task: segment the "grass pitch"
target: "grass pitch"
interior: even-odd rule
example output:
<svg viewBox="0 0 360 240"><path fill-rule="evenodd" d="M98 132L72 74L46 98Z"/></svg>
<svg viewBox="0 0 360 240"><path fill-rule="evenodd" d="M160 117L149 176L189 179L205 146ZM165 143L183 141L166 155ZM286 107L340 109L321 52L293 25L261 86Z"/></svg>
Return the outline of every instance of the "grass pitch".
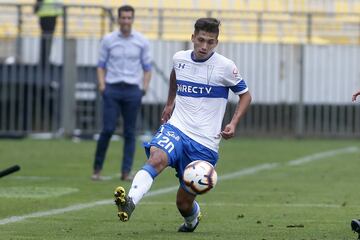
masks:
<svg viewBox="0 0 360 240"><path fill-rule="evenodd" d="M130 222L122 223L117 218L112 196L115 187L121 184L128 188L130 184L119 181L119 176L122 142L111 142L103 173L109 178L104 181L94 182L90 180L95 142L87 141L76 143L65 140L42 141L25 139L26 140L0 140L0 170L18 163L22 169L18 172L0 179L0 239L161 239L210 239L279 240L284 239L315 240L356 239L357 235L350 231L350 219L360 217L359 167L360 159L360 142L355 140L306 140L236 139L222 142L217 170L219 177L218 185L209 193L198 197L203 217L195 233L176 233L182 221L175 204L175 195L177 183L173 169L167 169L156 179L149 195L140 202L132 216ZM139 142L134 169L138 169L144 164L145 156Z"/></svg>

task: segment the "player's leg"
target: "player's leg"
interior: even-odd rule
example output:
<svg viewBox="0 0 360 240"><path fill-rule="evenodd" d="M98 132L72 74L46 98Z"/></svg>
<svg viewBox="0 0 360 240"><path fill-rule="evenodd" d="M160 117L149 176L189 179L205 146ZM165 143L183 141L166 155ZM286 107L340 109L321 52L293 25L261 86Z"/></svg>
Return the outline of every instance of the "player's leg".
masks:
<svg viewBox="0 0 360 240"><path fill-rule="evenodd" d="M150 189L154 179L160 173L168 166L174 167L177 165L177 161L182 155L182 142L177 129L167 123L159 128L159 130L150 143L145 144L145 149L148 159L146 163L135 175L128 195L126 195L124 187L117 187L115 194L115 201L118 207L120 220L127 221L129 218L136 205ZM126 210L130 208L130 211Z"/></svg>
<svg viewBox="0 0 360 240"><path fill-rule="evenodd" d="M182 232L193 232L198 225L201 216L199 204L195 200L196 196L186 190L184 182L182 177L184 173L184 170L188 164L196 160L200 159L204 159L214 165L216 164L218 158L218 154L212 150L207 148L204 146L189 138L187 135L182 136L183 142L183 148L182 157L178 164L176 169L179 177L180 185L177 195L177 206L181 214L184 218L184 222L177 231Z"/></svg>
<svg viewBox="0 0 360 240"><path fill-rule="evenodd" d="M106 89L103 95L103 114L102 118L103 122L103 125L97 144L93 166L94 173L92 177L93 180L98 180L100 176L100 172L102 169L106 154L110 140L116 128L117 121L119 116L119 112L120 112L118 103L117 103L115 98L109 93ZM111 86L106 86L109 87Z"/></svg>
<svg viewBox="0 0 360 240"><path fill-rule="evenodd" d="M168 165L168 157L166 153L162 150L156 147L152 146L150 149L150 156L147 162L142 169L138 171L135 175L128 195L127 196L124 188L120 186L115 191L115 202L118 207L118 215L121 221L128 221L136 205L150 189L152 185L154 178L165 169Z"/></svg>
<svg viewBox="0 0 360 240"><path fill-rule="evenodd" d="M129 195L133 200L136 205L149 190L156 176L162 172L168 165L168 156L163 150L151 145L150 152L150 156L147 162L136 174L132 183L131 187L129 191Z"/></svg>
<svg viewBox="0 0 360 240"><path fill-rule="evenodd" d="M196 195L191 194L186 191L180 186L177 193L177 197L176 201L177 207L180 213L184 218L184 223L179 227L178 231L181 232L193 232L196 228L198 226L201 215L200 210L199 204L195 201Z"/></svg>

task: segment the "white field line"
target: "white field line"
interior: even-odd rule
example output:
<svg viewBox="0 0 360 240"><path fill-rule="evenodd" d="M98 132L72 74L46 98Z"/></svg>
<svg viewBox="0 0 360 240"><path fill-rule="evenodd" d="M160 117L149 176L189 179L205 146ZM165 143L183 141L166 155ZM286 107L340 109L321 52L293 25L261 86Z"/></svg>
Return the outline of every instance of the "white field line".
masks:
<svg viewBox="0 0 360 240"><path fill-rule="evenodd" d="M288 165L293 166L300 165L305 163L323 159L328 157L332 157L336 155L342 154L353 153L357 152L359 150L357 147L351 146L353 147L349 147L335 150L323 152L318 153L303 157L298 159L292 160L288 162Z"/></svg>
<svg viewBox="0 0 360 240"><path fill-rule="evenodd" d="M78 204L63 208L50 210L46 211L37 212L25 215L19 216L14 216L2 219L0 219L0 225L19 222L31 218L44 217L58 214L62 214L68 212L77 211L101 205L113 204L113 200L106 199L99 201L81 204ZM359 148L355 147L348 147L344 148L330 151L321 152L316 154L309 155L302 158L289 161L287 164L292 166L295 165L299 165L307 163L340 154L351 153L359 151ZM268 163L259 165L249 168L243 169L239 171L223 175L219 177L219 180L226 180L244 176L249 175L255 174L261 171L266 170L273 169L278 167L281 165L278 163ZM149 192L146 196L147 197L155 196L164 194L178 190L178 186L171 186L173 187L164 188L157 190Z"/></svg>
<svg viewBox="0 0 360 240"><path fill-rule="evenodd" d="M41 180L46 181L44 180L49 180L52 178L50 177L34 176L12 176L13 179L26 180Z"/></svg>
<svg viewBox="0 0 360 240"><path fill-rule="evenodd" d="M108 200L103 200L89 203L85 204L78 204L70 206L65 208L49 210L48 211L36 212L31 214L19 216L14 216L0 220L0 225L4 225L10 223L19 222L26 219L33 218L49 216L58 214L62 214L68 212L75 211L87 208L90 208L95 206L108 204L113 201Z"/></svg>
<svg viewBox="0 0 360 240"><path fill-rule="evenodd" d="M258 172L265 170L273 169L279 166L279 163L265 163L267 164L263 164L248 168L243 169L239 171L223 175L219 177L219 180L224 180L233 179L239 177L248 175L252 175Z"/></svg>
<svg viewBox="0 0 360 240"><path fill-rule="evenodd" d="M78 204L74 205L64 208L49 210L48 211L36 212L31 214L19 216L14 216L0 220L0 225L4 225L6 224L18 222L31 218L44 217L58 214L62 214L67 212L76 211L97 206L100 205L113 204L113 200L105 199L107 200L102 200L94 202L83 204ZM243 169L237 172L231 173L218 178L220 179L229 179L246 175L254 174L260 171L270 168L271 164L262 164L264 165L259 165L251 168ZM155 196L165 194L171 192L173 192L177 190L179 186L178 185L172 187L164 188L157 190L149 192L146 196L147 197Z"/></svg>

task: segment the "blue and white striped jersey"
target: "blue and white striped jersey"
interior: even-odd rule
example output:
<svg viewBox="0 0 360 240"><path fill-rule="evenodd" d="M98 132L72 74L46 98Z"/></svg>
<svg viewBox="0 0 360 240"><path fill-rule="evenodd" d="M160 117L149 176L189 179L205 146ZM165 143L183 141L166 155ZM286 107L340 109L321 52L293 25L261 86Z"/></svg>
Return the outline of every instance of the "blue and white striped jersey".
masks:
<svg viewBox="0 0 360 240"><path fill-rule="evenodd" d="M237 68L233 61L215 52L207 59L201 61L195 60L192 49L186 51L180 51L175 54L173 58L173 67L176 73L177 93L174 112L168 122L179 129L193 140L217 152L219 147L221 127L223 118L225 111L228 97L229 89L238 95L243 94L249 90L245 82L241 77Z"/></svg>

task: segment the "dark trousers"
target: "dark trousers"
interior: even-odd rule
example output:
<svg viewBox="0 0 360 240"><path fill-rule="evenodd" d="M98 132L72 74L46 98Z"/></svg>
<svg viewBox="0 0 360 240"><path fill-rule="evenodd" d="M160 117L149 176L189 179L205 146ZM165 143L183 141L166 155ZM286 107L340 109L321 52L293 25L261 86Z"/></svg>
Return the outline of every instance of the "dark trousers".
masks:
<svg viewBox="0 0 360 240"><path fill-rule="evenodd" d="M123 155L121 171L123 173L130 173L133 163L133 159L135 151L135 144L136 122L138 111L141 105L142 92L137 85L132 85L121 83L117 84L107 84L103 96L103 126L97 145L93 167L95 171L101 170L104 162L109 142L115 130L120 113L123 120L123 134L124 140Z"/></svg>
<svg viewBox="0 0 360 240"><path fill-rule="evenodd" d="M41 32L40 56L40 61L39 59L40 66L44 67L48 65L49 63L49 59L50 55L53 36L55 30L56 24L56 16L50 16L46 17L40 17L39 22L40 22Z"/></svg>

